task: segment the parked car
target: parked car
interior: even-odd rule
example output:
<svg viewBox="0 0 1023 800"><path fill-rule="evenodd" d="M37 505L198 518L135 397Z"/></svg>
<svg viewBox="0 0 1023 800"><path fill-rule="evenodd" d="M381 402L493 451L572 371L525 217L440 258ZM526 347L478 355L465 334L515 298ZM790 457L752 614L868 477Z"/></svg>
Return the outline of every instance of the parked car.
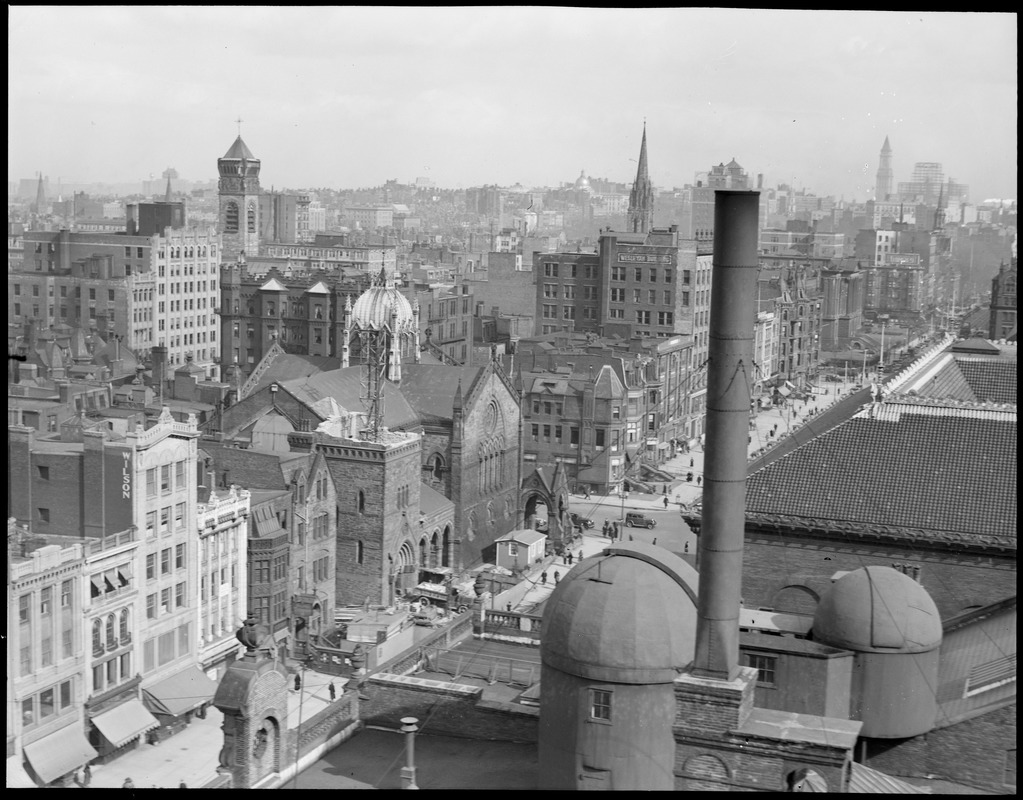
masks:
<svg viewBox="0 0 1023 800"><path fill-rule="evenodd" d="M594 523L593 519L581 515L574 512L570 512L570 521L573 526L589 529L594 527Z"/></svg>
<svg viewBox="0 0 1023 800"><path fill-rule="evenodd" d="M628 512L625 517L625 527L641 527L651 529L656 526L656 521L648 517L641 513L635 512Z"/></svg>

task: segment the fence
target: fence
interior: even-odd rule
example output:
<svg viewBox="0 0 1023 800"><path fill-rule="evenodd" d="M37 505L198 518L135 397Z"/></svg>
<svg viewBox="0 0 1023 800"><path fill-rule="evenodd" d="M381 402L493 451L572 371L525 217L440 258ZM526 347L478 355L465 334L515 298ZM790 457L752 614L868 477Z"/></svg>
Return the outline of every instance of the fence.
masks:
<svg viewBox="0 0 1023 800"><path fill-rule="evenodd" d="M484 638L503 636L509 636L518 639L523 638L539 642L541 636L542 620L540 616L511 611L485 610L483 614L483 619L476 632L482 634Z"/></svg>
<svg viewBox="0 0 1023 800"><path fill-rule="evenodd" d="M437 648L426 648L424 654L425 668L430 671L451 675L455 681L463 677L471 677L484 679L491 683L501 683L526 687L534 685L540 679L540 663L509 658Z"/></svg>

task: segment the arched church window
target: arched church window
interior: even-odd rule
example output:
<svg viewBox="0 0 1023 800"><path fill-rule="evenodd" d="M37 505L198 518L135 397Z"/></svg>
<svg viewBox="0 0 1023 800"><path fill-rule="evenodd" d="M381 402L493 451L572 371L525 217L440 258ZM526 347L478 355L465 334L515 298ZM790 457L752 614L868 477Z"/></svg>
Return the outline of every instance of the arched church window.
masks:
<svg viewBox="0 0 1023 800"><path fill-rule="evenodd" d="M255 206L250 203L247 212L247 231L250 233L256 233L256 213Z"/></svg>
<svg viewBox="0 0 1023 800"><path fill-rule="evenodd" d="M102 623L100 619L96 619L93 624L92 639L94 652L101 652L103 648L102 639Z"/></svg>
<svg viewBox="0 0 1023 800"><path fill-rule="evenodd" d="M357 564L364 564L364 546L362 541L358 541L356 544L356 558Z"/></svg>
<svg viewBox="0 0 1023 800"><path fill-rule="evenodd" d="M119 634L121 645L127 644L130 640L129 625L129 612L127 608L121 611L119 623Z"/></svg>
<svg viewBox="0 0 1023 800"><path fill-rule="evenodd" d="M358 507L358 511L361 515L365 513L365 494L361 489L358 493L358 501L357 499Z"/></svg>
<svg viewBox="0 0 1023 800"><path fill-rule="evenodd" d="M238 205L234 202L228 202L225 211L225 233L237 233L239 228L239 212Z"/></svg>
<svg viewBox="0 0 1023 800"><path fill-rule="evenodd" d="M443 471L443 460L440 455L434 456L431 469L434 480L441 480Z"/></svg>
<svg viewBox="0 0 1023 800"><path fill-rule="evenodd" d="M275 304L272 302L268 302L267 307L267 315L271 317L275 315Z"/></svg>

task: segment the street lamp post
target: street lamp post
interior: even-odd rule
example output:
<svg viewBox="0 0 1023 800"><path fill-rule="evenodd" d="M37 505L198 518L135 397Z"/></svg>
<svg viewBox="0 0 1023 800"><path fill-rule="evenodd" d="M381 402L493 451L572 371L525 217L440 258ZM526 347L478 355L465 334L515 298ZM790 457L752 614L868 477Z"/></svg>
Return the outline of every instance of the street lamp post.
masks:
<svg viewBox="0 0 1023 800"><path fill-rule="evenodd" d="M625 502L628 497L628 490L625 489L625 483L623 479L621 495L621 522L619 534L619 538L624 535L625 525Z"/></svg>

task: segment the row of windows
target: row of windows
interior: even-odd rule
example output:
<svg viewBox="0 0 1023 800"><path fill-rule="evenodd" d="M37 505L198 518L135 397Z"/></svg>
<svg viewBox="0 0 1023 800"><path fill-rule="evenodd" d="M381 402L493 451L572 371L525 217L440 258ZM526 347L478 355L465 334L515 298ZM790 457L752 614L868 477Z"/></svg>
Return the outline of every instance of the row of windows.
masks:
<svg viewBox="0 0 1023 800"><path fill-rule="evenodd" d="M221 587L229 584L231 588L237 588L237 572L235 564L230 564L230 574L226 566L210 571L208 579L206 574L202 574L200 592L200 600L204 602L208 599L212 600L217 598L221 591Z"/></svg>
<svg viewBox="0 0 1023 800"><path fill-rule="evenodd" d="M284 553L271 558L256 560L252 562L250 574L250 582L251 586L268 584L272 581L286 580L289 561L289 553Z"/></svg>
<svg viewBox="0 0 1023 800"><path fill-rule="evenodd" d="M146 537L154 537L158 534L165 535L171 531L171 515L173 509L173 530L183 530L186 524L185 515L186 503L182 502L171 506L164 507L158 511L149 511L146 515Z"/></svg>
<svg viewBox="0 0 1023 800"><path fill-rule="evenodd" d="M170 612L175 608L181 608L187 606L186 582L181 582L172 587L167 587L146 596L146 619L155 619Z"/></svg>
<svg viewBox="0 0 1023 800"><path fill-rule="evenodd" d="M52 611L53 595L53 587L42 587L39 593L39 611L41 616L49 615ZM32 598L30 592L19 596L18 600L19 606L19 623L26 624L30 622L30 613ZM73 608L73 594L74 580L66 580L61 583L60 594L61 608Z"/></svg>
<svg viewBox="0 0 1023 800"><path fill-rule="evenodd" d="M21 701L22 725L27 728L45 720L59 712L71 708L73 700L73 681L69 679L39 692Z"/></svg>
<svg viewBox="0 0 1023 800"><path fill-rule="evenodd" d="M145 642L143 648L143 670L147 673L176 659L189 653L191 648L190 623L185 623L176 629L152 638Z"/></svg>
<svg viewBox="0 0 1023 800"><path fill-rule="evenodd" d="M110 613L104 618L95 618L92 627L92 646L94 654L100 655L106 650L112 650L131 643L129 610L125 608L118 612Z"/></svg>
<svg viewBox="0 0 1023 800"><path fill-rule="evenodd" d="M313 580L315 584L326 580L331 576L331 559L329 555L319 558L313 562Z"/></svg>
<svg viewBox="0 0 1023 800"><path fill-rule="evenodd" d="M88 288L88 299L93 301L97 300L97 288ZM116 291L113 289L107 289L107 298L108 302L114 302L116 299ZM40 297L40 286L37 284L32 284L32 297ZM16 283L13 286L13 296L21 296L21 285ZM60 286L60 298L68 298L67 286ZM81 297L81 287L75 287L74 297ZM49 297L54 297L54 287L50 284L48 294Z"/></svg>
<svg viewBox="0 0 1023 800"><path fill-rule="evenodd" d="M156 497L157 489L164 494L172 492L176 488L180 490L187 488L185 481L186 471L185 460L177 461L177 462L147 469L146 474L146 481L147 497ZM173 484L172 481L172 467L173 469Z"/></svg>
<svg viewBox="0 0 1023 800"><path fill-rule="evenodd" d="M159 555L159 575L171 574L172 570L184 569L186 565L185 544L181 543L176 545L173 549L173 560L171 548L164 548ZM149 553L146 557L146 580L154 580L157 576L157 553Z"/></svg>

